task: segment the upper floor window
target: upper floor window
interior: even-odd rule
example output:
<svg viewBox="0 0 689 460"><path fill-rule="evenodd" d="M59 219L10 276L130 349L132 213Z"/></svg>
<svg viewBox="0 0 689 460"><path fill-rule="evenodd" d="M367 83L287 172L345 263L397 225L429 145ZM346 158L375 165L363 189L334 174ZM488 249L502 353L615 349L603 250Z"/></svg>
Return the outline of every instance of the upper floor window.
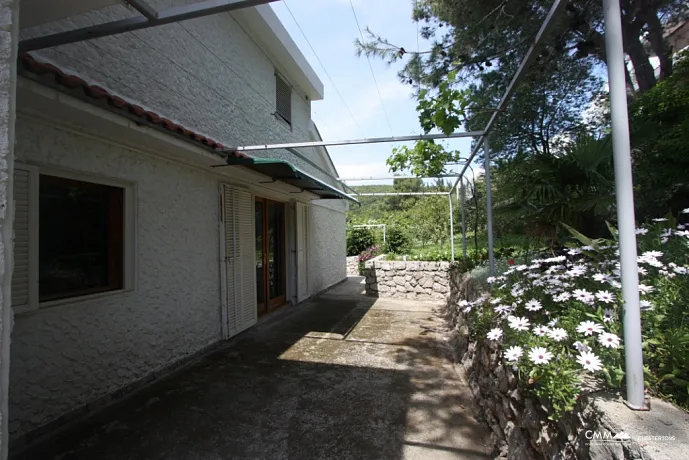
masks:
<svg viewBox="0 0 689 460"><path fill-rule="evenodd" d="M276 114L289 124L292 125L292 119L291 88L288 83L276 74Z"/></svg>

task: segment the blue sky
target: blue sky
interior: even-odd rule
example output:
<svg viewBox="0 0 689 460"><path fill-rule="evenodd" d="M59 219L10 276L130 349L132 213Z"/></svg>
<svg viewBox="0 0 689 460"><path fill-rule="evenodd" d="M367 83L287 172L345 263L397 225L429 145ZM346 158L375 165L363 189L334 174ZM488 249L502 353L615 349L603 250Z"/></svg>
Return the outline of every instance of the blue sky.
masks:
<svg viewBox="0 0 689 460"><path fill-rule="evenodd" d="M325 140L334 140L419 134L420 129L415 109L416 103L411 97L411 87L400 82L397 76L401 64L388 65L380 59L371 59L381 96L379 98L366 57L356 57L354 43L359 34L349 0L284 0L271 5L324 84L325 99L312 104L312 116ZM367 27L409 51L417 49L417 27L411 18L413 0L352 0L362 31ZM385 161L395 144L371 144L366 145L329 147L329 151L341 177L390 176ZM347 109L288 11L287 5L298 22L353 115ZM468 139L445 141L448 148L459 149L464 156L469 154L470 143ZM428 44L419 37L419 50L428 49ZM390 122L390 128L385 116L386 111Z"/></svg>

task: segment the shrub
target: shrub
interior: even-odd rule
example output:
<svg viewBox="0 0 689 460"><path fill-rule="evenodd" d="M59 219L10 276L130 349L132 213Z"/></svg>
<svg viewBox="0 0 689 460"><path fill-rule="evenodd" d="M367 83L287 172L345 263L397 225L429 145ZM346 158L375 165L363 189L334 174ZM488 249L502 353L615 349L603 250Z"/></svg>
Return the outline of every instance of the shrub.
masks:
<svg viewBox="0 0 689 460"><path fill-rule="evenodd" d="M403 227L396 226L387 228L386 237L385 252L388 252L398 254L405 254L411 251L411 240L409 234Z"/></svg>
<svg viewBox="0 0 689 460"><path fill-rule="evenodd" d="M624 376L620 318L622 313L621 285L616 242L611 240L590 240L579 234L575 234L584 246L570 248L565 255L532 260L528 264L514 264L501 275L487 279L493 286L492 297L485 296L473 302L461 301L460 305L469 316L470 332L475 340L493 340L501 342L505 364L516 367L521 384L537 397L547 399L552 409L550 419L557 419L574 407L584 378L588 373L613 387L622 387ZM638 230L640 287L642 314L642 329L646 385L652 393L685 407L689 407L689 315L685 299L689 297L689 229L689 225L676 225L671 217Z"/></svg>
<svg viewBox="0 0 689 460"><path fill-rule="evenodd" d="M360 275L364 275L365 262L373 258L377 257L378 253L378 248L374 246L369 248L361 252L361 253L358 257L358 270Z"/></svg>
<svg viewBox="0 0 689 460"><path fill-rule="evenodd" d="M347 231L347 242L346 243L347 247L347 256L357 256L370 247L374 246L375 240L373 233L369 228L354 228Z"/></svg>

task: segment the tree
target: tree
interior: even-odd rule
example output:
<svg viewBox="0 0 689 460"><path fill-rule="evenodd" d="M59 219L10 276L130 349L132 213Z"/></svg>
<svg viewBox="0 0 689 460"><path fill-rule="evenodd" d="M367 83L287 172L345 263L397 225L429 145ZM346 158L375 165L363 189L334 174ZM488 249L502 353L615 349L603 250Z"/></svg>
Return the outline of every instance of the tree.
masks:
<svg viewBox="0 0 689 460"><path fill-rule="evenodd" d="M458 70L464 81L469 74L475 75L491 68L501 68L505 60L524 55L553 2L540 0L418 0L412 19L423 24L422 36L432 41L432 48L414 53L400 44L394 44L369 30L369 41L357 41L358 52L381 57L389 61L406 60L405 68L399 73L401 78L413 85L419 84L428 87L438 87L449 72ZM688 6L683 0L622 0L622 25L624 40L624 49L632 64L639 91L644 92L655 86L657 80L650 62L651 53L659 58L661 80L672 74L672 52L663 37L663 26L673 20L684 16ZM571 57L582 59L591 57L604 64L606 60L602 3L585 0L569 0L565 13L558 18L549 41L536 66L547 75L556 69L555 62ZM626 80L631 84L631 74Z"/></svg>
<svg viewBox="0 0 689 460"><path fill-rule="evenodd" d="M504 199L495 206L496 213L508 219L523 221L527 226L527 234L554 237L556 228L562 222L576 228L588 236L601 237L608 234L605 220L614 217L614 178L610 137L599 139L583 134L557 155L541 154L522 155L510 161L502 161L497 165Z"/></svg>
<svg viewBox="0 0 689 460"><path fill-rule="evenodd" d="M420 196L408 195L387 196L386 204L389 211L400 211L408 209L414 205ZM424 187L423 179L418 178L414 179L393 179L393 192L408 192L417 193L423 191Z"/></svg>

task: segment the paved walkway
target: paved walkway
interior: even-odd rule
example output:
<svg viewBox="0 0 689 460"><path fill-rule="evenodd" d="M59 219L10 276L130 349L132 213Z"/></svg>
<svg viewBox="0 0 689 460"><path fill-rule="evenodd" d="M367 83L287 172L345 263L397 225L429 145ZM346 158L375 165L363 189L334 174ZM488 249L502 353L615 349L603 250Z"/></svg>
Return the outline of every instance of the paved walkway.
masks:
<svg viewBox="0 0 689 460"><path fill-rule="evenodd" d="M22 459L98 460L155 459L177 460L282 459L305 460L403 460L488 459L488 432L477 424L470 412L470 392L451 366L444 339L443 321L433 312L437 306L418 302L363 297L361 279L356 276L316 299L278 314L186 368L149 387L50 442L23 454Z"/></svg>

